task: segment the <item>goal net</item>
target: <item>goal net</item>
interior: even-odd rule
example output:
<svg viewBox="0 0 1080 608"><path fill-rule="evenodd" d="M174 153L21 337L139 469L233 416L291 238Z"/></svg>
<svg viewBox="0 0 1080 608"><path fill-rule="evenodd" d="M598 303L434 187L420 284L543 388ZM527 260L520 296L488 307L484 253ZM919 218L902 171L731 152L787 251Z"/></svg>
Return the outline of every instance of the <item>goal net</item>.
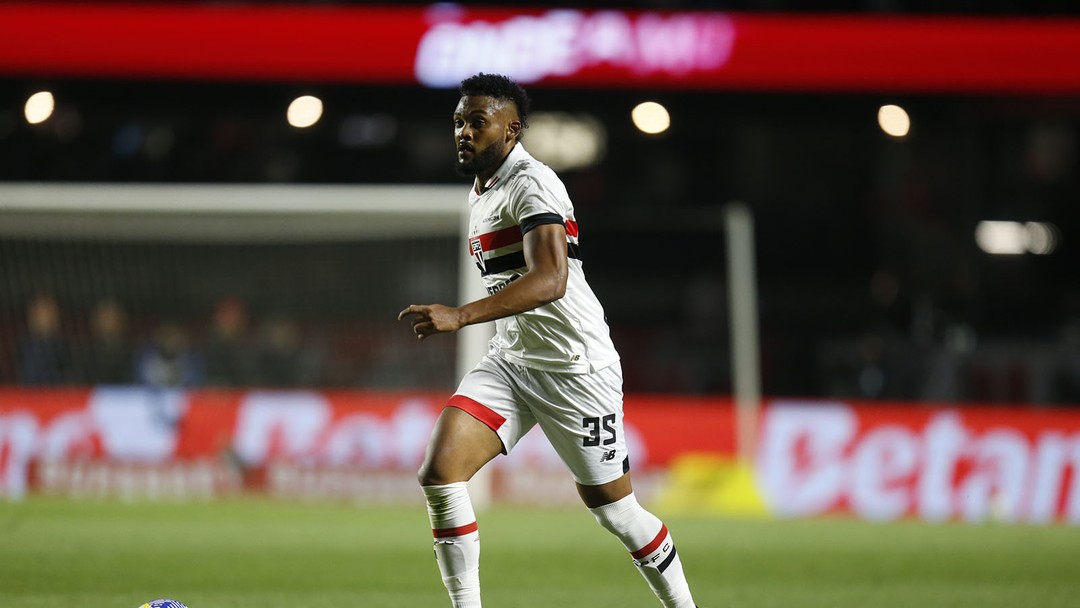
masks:
<svg viewBox="0 0 1080 608"><path fill-rule="evenodd" d="M168 385L449 389L457 382L459 349L472 349L461 359L475 362L486 338L482 330L418 344L394 317L408 303L457 303L483 292L466 256L460 254L465 195L461 186L389 186L0 184L0 385L47 386L141 383Z"/></svg>

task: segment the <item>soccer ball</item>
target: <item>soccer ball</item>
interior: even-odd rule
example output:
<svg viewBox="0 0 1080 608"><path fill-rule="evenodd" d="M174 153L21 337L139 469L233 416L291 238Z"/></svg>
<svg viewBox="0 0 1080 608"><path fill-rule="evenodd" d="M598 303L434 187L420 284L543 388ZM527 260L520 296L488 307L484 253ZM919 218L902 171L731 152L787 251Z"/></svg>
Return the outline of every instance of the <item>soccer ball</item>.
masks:
<svg viewBox="0 0 1080 608"><path fill-rule="evenodd" d="M138 608L187 608L182 602L169 599L158 599L145 603Z"/></svg>

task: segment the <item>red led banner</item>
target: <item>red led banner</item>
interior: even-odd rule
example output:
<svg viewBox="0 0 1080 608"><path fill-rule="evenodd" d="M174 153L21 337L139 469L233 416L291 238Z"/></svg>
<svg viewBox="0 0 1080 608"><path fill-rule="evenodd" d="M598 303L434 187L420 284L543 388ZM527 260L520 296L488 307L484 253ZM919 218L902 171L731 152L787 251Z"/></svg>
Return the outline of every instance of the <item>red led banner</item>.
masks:
<svg viewBox="0 0 1080 608"><path fill-rule="evenodd" d="M74 4L31 3L0 5L0 77L80 77L397 84L450 87L466 76L479 71L510 73L523 82L580 87L780 91L1080 94L1080 19L1023 19L946 17L816 16L698 12L476 9L444 5L405 8L290 5Z"/></svg>

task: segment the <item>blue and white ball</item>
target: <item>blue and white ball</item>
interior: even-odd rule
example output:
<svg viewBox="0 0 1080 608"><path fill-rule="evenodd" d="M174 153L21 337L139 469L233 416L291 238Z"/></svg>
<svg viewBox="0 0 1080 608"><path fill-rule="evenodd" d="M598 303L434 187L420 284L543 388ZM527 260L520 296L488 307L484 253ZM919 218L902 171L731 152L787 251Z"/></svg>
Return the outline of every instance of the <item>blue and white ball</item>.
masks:
<svg viewBox="0 0 1080 608"><path fill-rule="evenodd" d="M140 608L187 608L183 603L174 600L161 598L163 599L157 599L143 604Z"/></svg>

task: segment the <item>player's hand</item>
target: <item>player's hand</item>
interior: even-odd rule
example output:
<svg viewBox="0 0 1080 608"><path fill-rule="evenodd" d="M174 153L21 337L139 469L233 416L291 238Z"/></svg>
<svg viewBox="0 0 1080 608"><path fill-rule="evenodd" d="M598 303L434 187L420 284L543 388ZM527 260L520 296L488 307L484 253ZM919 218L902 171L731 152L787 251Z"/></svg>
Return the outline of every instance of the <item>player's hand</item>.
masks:
<svg viewBox="0 0 1080 608"><path fill-rule="evenodd" d="M397 317L399 321L404 320L411 317L412 328L418 339L422 339L430 335L457 331L464 325L461 314L460 309L437 304L429 305L411 305L400 312Z"/></svg>

